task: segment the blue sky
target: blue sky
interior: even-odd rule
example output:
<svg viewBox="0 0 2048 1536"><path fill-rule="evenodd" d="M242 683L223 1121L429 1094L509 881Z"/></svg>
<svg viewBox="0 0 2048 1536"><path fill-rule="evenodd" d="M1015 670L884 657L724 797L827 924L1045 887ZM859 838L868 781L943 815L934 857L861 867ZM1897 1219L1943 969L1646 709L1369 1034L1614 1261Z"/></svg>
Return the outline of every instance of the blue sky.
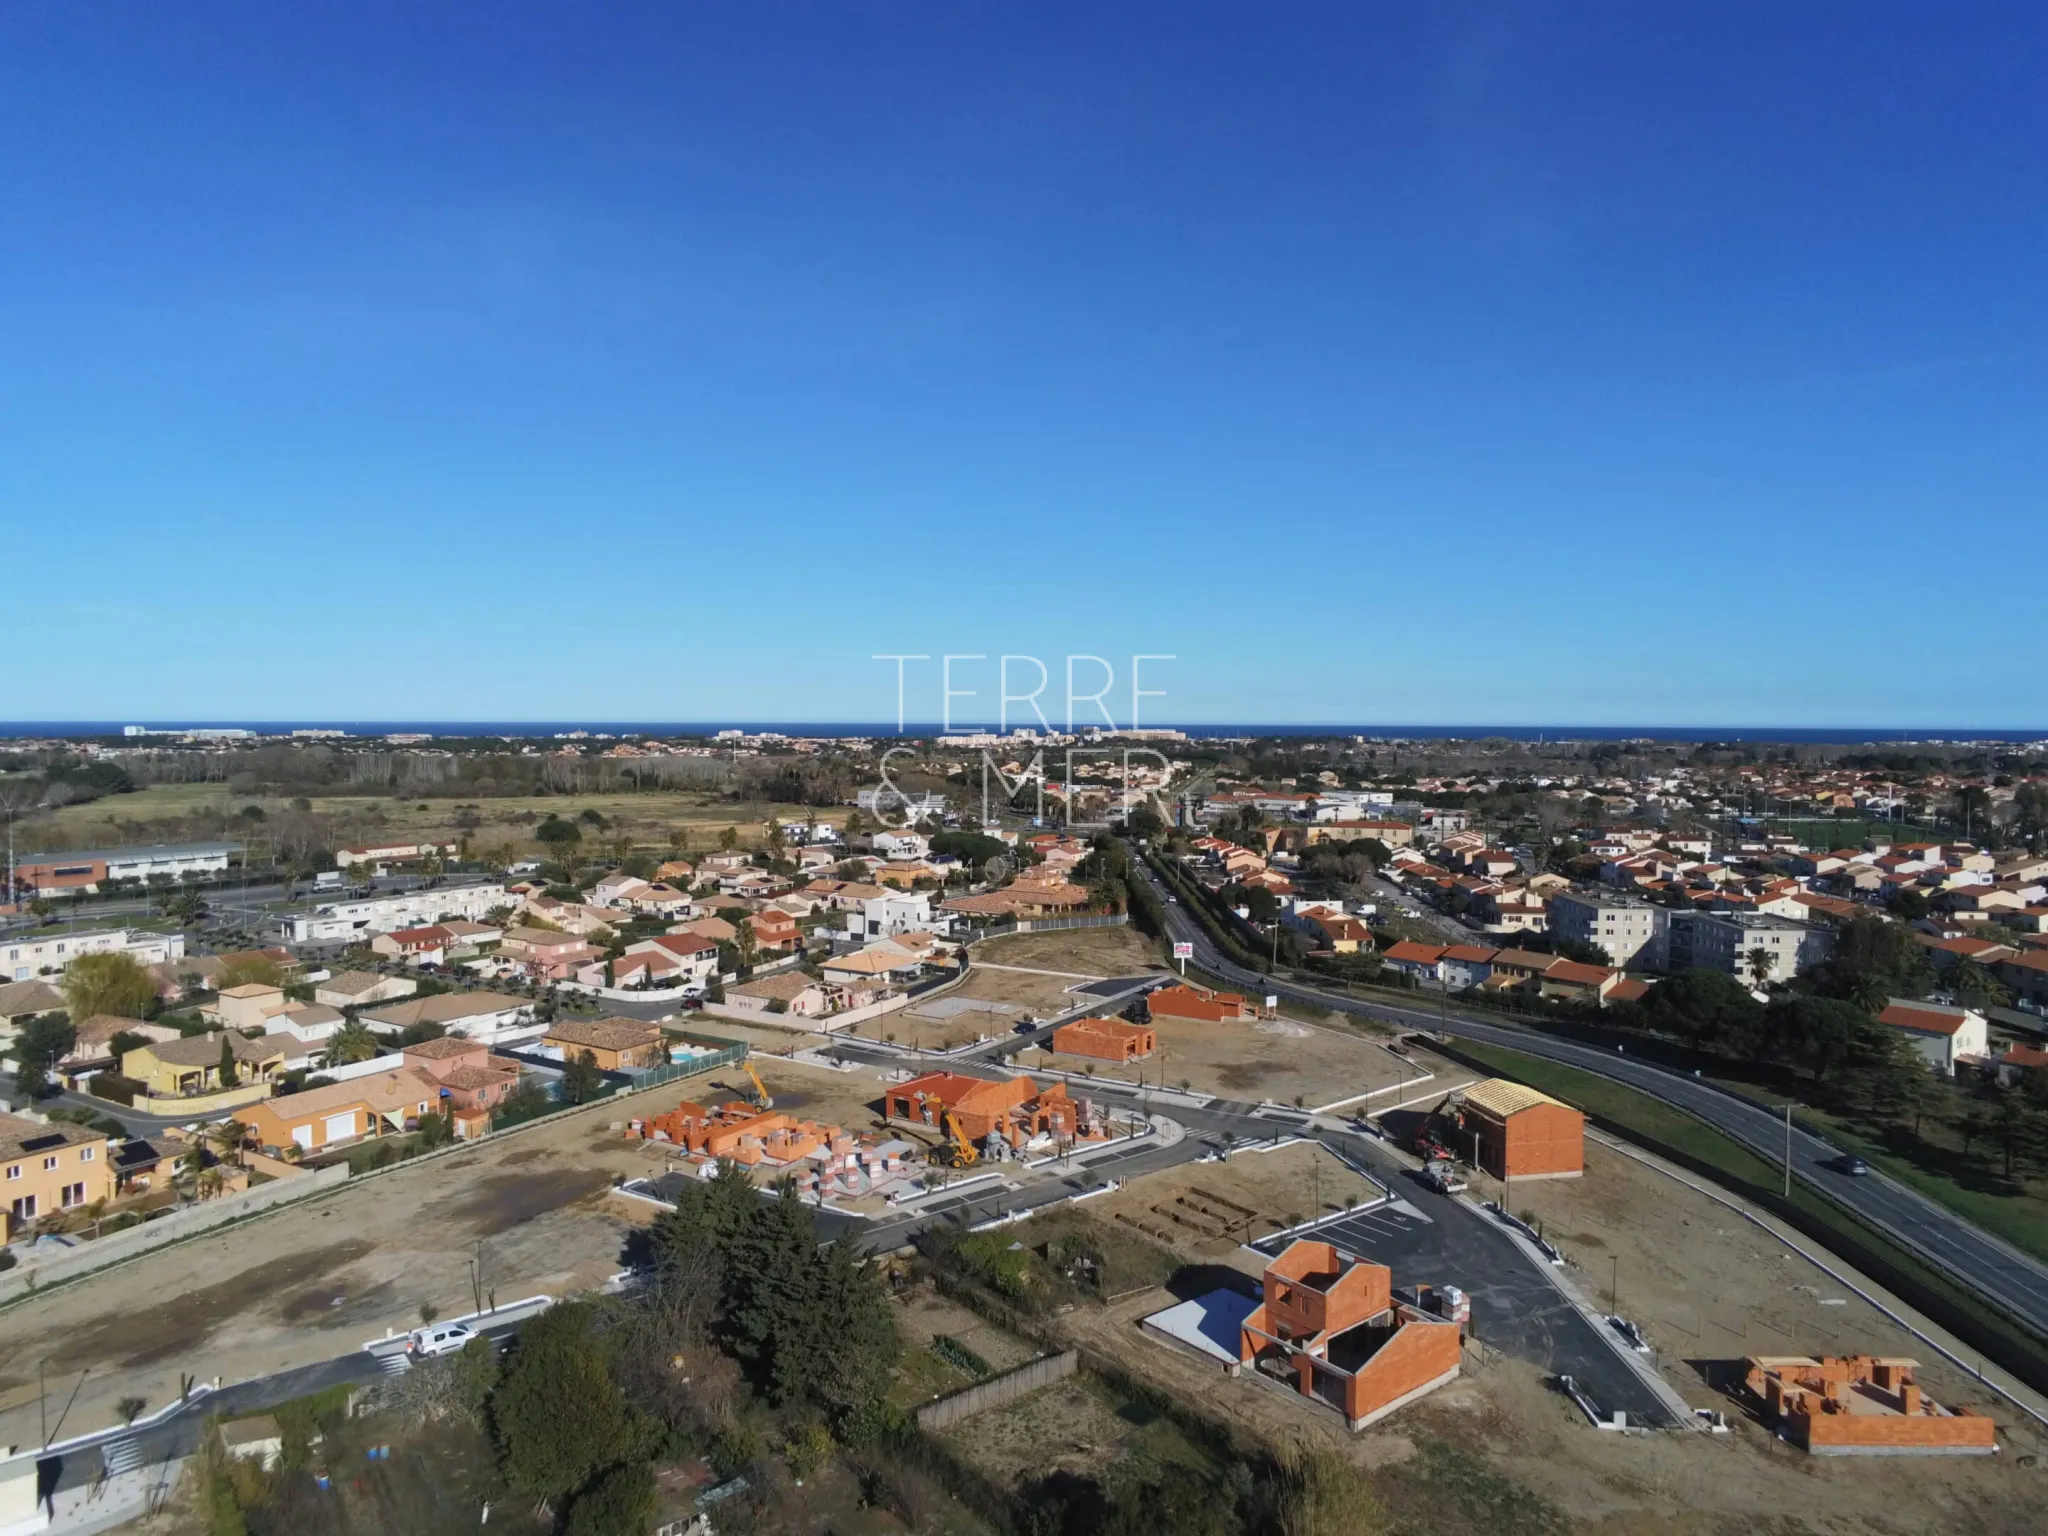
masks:
<svg viewBox="0 0 2048 1536"><path fill-rule="evenodd" d="M1550 4L671 4L15 5L0 11L0 488L12 618L0 718L884 719L895 711L893 651L1062 659L1149 653L1147 715L1191 721L2048 725L2040 652L2048 479L2047 15L2039 6ZM994 663L956 670L960 720L993 714ZM910 716L938 713L937 664L911 673Z"/></svg>

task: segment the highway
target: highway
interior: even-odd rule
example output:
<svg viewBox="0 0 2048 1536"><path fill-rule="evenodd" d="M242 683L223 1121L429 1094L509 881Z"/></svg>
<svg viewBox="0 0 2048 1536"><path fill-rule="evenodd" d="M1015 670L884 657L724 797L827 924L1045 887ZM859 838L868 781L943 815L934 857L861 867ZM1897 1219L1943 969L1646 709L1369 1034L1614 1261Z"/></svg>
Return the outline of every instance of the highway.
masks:
<svg viewBox="0 0 2048 1536"><path fill-rule="evenodd" d="M1442 1025L1449 1035L1520 1051L1617 1081L1695 1115L1781 1167L1786 1155L1787 1131L1783 1115L1714 1086L1634 1058L1461 1012L1369 1002L1246 970L1225 957L1139 856L1131 861L1161 899L1172 939L1194 945L1194 959L1203 969L1248 991L1417 1030L1434 1031ZM1852 1178L1831 1166L1841 1149L1796 1127L1789 1133L1793 1175L1946 1273L1955 1283L2048 1336L2048 1267L1921 1194L1881 1174Z"/></svg>

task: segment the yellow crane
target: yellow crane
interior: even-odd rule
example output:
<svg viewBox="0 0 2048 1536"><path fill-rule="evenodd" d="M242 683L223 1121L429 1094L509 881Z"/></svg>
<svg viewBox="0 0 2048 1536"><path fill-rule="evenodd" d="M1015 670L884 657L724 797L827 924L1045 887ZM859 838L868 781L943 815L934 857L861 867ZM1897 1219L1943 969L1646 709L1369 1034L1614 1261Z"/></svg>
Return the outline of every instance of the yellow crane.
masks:
<svg viewBox="0 0 2048 1536"><path fill-rule="evenodd" d="M773 1098L751 1063L743 1060L742 1064L755 1089L755 1103L758 1109L765 1112L773 1108Z"/></svg>

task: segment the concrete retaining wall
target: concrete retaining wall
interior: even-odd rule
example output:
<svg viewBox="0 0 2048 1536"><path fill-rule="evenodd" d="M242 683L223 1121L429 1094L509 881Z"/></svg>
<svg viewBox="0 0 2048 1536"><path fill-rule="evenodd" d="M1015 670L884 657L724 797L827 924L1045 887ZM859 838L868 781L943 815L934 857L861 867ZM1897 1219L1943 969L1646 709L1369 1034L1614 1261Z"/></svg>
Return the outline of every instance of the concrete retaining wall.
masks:
<svg viewBox="0 0 2048 1536"><path fill-rule="evenodd" d="M186 1096L154 1096L137 1092L130 1108L139 1113L197 1122L218 1118L223 1112L266 1100L271 1094L270 1084L256 1083L206 1094Z"/></svg>
<svg viewBox="0 0 2048 1536"><path fill-rule="evenodd" d="M75 1278L271 1207L311 1196L347 1180L349 1169L339 1164L186 1207L171 1214L73 1247L22 1259L16 1268L0 1273L0 1304L9 1301L40 1287Z"/></svg>
<svg viewBox="0 0 2048 1536"><path fill-rule="evenodd" d="M1078 1366L1078 1354L1073 1350L1036 1360L918 1409L916 1417L920 1429L939 1430L982 1411L998 1407L1074 1374Z"/></svg>

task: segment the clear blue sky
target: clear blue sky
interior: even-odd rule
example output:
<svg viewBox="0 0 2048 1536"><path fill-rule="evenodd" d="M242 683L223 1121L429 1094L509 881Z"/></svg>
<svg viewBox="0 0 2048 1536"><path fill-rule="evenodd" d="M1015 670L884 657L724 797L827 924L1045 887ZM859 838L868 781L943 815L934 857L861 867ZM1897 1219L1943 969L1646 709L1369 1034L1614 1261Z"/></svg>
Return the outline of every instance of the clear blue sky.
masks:
<svg viewBox="0 0 2048 1536"><path fill-rule="evenodd" d="M2048 11L2037 5L1609 4L687 4L15 4L0 12L0 500L11 613L0 717L878 719L894 713L893 652L1164 654L1148 713L1200 721L2048 725L2041 642L2048 533ZM913 671L909 715L937 714L937 666Z"/></svg>

